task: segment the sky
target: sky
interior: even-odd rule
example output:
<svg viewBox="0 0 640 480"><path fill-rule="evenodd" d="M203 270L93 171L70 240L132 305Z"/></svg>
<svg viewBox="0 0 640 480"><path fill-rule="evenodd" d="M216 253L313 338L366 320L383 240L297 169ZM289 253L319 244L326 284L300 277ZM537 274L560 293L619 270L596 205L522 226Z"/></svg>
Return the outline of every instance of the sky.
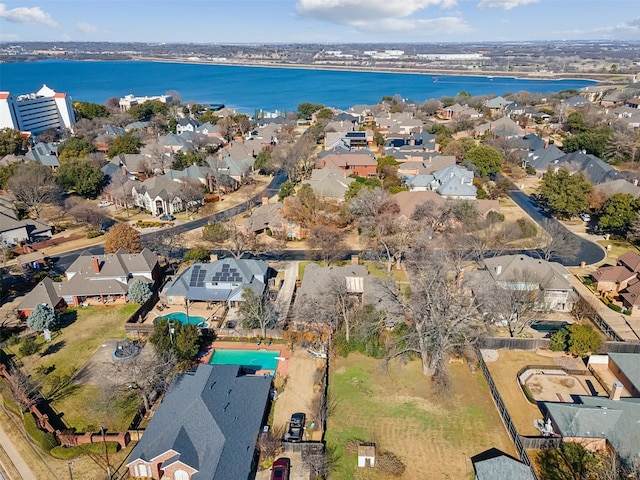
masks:
<svg viewBox="0 0 640 480"><path fill-rule="evenodd" d="M88 41L194 43L355 43L507 41L572 40L640 40L640 0L171 0L112 0L101 2L94 0L34 0L30 3L5 0L0 6L0 41Z"/></svg>

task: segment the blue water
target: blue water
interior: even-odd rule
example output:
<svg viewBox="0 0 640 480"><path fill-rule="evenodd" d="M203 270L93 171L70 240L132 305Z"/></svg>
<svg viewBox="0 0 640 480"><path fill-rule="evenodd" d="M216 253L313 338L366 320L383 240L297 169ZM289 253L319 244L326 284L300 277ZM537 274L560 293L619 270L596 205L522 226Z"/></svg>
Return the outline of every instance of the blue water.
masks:
<svg viewBox="0 0 640 480"><path fill-rule="evenodd" d="M178 321L184 325L187 324L187 317L186 313L182 312L174 312L160 317L166 320L173 321ZM188 320L188 324L193 325L198 325L206 321L206 318L199 316L189 315Z"/></svg>
<svg viewBox="0 0 640 480"><path fill-rule="evenodd" d="M221 103L252 115L256 109L292 111L302 102L320 103L344 109L356 104L374 104L384 96L398 94L405 98L421 102L427 99L454 95L463 90L475 95L498 94L521 91L548 93L572 88L579 89L596 83L588 80L529 80L514 78L457 76L317 70L143 62L111 62L49 60L36 62L0 64L0 91L9 91L16 95L37 91L44 83L56 91L68 93L74 100L102 103L112 96L122 97L131 93L138 96L163 94L170 90L178 91L184 101L194 101L198 103Z"/></svg>
<svg viewBox="0 0 640 480"><path fill-rule="evenodd" d="M215 365L240 365L247 369L255 371L260 370L276 370L279 361L275 358L280 356L280 351L262 350L221 349L215 349L209 363Z"/></svg>

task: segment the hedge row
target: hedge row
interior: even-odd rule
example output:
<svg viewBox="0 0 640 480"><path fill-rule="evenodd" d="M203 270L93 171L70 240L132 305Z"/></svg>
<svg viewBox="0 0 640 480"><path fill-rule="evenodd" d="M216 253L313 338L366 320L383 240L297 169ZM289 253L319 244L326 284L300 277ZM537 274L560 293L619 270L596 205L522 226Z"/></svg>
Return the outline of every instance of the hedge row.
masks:
<svg viewBox="0 0 640 480"><path fill-rule="evenodd" d="M50 454L55 458L63 460L73 459L74 458L84 454L104 454L105 448L105 444L102 442L86 444L71 447L57 446L50 450ZM116 453L119 449L119 443L110 441L106 443L108 453Z"/></svg>
<svg viewBox="0 0 640 480"><path fill-rule="evenodd" d="M24 418L25 428L28 434L34 442L40 446L44 451L49 451L58 444L53 433L45 432L38 427L35 417L30 413L25 413Z"/></svg>
<svg viewBox="0 0 640 480"><path fill-rule="evenodd" d="M174 222L164 222L144 221L138 221L136 224L137 227L142 228L163 227L169 226L170 227L174 226Z"/></svg>

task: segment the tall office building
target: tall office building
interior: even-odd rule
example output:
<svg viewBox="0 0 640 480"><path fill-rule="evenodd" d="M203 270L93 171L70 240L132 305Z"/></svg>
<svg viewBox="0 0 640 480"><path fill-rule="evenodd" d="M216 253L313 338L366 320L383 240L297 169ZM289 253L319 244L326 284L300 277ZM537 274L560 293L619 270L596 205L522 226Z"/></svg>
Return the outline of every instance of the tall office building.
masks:
<svg viewBox="0 0 640 480"><path fill-rule="evenodd" d="M37 133L52 128L71 128L76 123L70 97L65 93L58 93L45 85L37 92L16 96L11 95L10 92L0 92L0 128L10 128L26 132Z"/></svg>

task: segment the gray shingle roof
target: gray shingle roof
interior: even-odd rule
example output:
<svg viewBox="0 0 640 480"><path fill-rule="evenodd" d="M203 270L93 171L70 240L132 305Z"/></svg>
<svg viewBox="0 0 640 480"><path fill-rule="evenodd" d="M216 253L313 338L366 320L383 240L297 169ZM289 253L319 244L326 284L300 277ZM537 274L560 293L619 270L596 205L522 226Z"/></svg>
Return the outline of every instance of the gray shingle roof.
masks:
<svg viewBox="0 0 640 480"><path fill-rule="evenodd" d="M640 391L640 354L622 353L608 353L609 356L616 364L630 381L631 381L638 391Z"/></svg>
<svg viewBox="0 0 640 480"><path fill-rule="evenodd" d="M59 287L63 284L55 282L49 277L45 277L42 281L35 286L24 298L17 308L17 310L33 310L37 304L45 304L55 309L62 299L59 293Z"/></svg>
<svg viewBox="0 0 640 480"><path fill-rule="evenodd" d="M269 376L244 375L238 365L202 365L196 371L181 375L165 397L131 455L130 460L142 459L146 461L171 450L179 454L178 460L198 470L190 479L194 480L237 480L249 478L254 466L255 443L266 413L271 380ZM172 463L177 459L173 458L164 463Z"/></svg>
<svg viewBox="0 0 640 480"><path fill-rule="evenodd" d="M476 475L476 480L534 480L535 478L530 468L518 460L496 449L492 449L487 452L472 457L472 461Z"/></svg>

